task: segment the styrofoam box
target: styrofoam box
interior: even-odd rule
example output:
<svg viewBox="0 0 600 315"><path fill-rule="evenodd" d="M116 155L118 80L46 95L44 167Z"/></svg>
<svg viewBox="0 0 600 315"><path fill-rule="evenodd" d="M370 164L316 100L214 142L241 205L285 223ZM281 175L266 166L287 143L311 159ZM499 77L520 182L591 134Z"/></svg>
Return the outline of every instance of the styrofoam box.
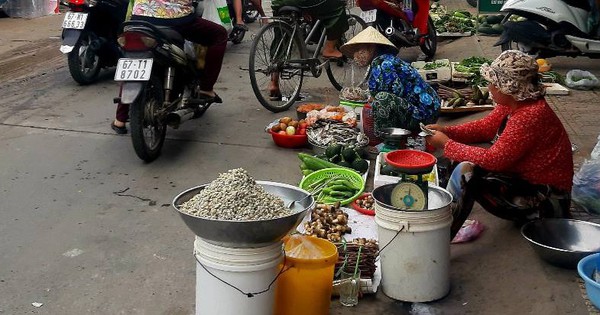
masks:
<svg viewBox="0 0 600 315"><path fill-rule="evenodd" d="M357 125L361 132L364 131L362 123L361 115L362 117L362 111L364 106L352 106L341 104L339 105L344 108L347 112L354 112L356 115Z"/></svg>
<svg viewBox="0 0 600 315"><path fill-rule="evenodd" d="M396 183L400 180L400 177L395 176L381 175L381 167L385 159L384 156L387 152L380 152L376 160L375 170L374 177L374 189L383 185L389 184ZM437 168L437 163L432 170L435 176L435 182L429 182L430 185L434 185L439 186L439 180Z"/></svg>
<svg viewBox="0 0 600 315"><path fill-rule="evenodd" d="M424 70L425 65L432 62L419 61L413 62L411 64L427 82L443 82L450 81L452 77L451 76L451 67L449 59L439 59L434 62L440 63L444 63L448 66L443 66L436 69L428 70Z"/></svg>

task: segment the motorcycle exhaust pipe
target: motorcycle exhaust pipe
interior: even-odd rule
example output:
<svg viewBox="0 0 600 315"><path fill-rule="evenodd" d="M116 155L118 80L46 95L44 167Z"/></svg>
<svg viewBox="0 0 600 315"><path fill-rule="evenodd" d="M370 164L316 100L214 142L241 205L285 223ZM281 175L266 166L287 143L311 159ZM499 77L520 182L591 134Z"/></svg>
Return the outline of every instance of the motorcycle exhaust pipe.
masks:
<svg viewBox="0 0 600 315"><path fill-rule="evenodd" d="M402 46L413 46L414 44L403 34L394 28L390 26L391 27L387 27L384 31L385 35L388 39L394 43L395 43L399 42L403 44Z"/></svg>
<svg viewBox="0 0 600 315"><path fill-rule="evenodd" d="M166 117L166 123L170 126L176 128L182 123L192 118L194 114L194 109L190 108L185 108L172 112L170 112Z"/></svg>

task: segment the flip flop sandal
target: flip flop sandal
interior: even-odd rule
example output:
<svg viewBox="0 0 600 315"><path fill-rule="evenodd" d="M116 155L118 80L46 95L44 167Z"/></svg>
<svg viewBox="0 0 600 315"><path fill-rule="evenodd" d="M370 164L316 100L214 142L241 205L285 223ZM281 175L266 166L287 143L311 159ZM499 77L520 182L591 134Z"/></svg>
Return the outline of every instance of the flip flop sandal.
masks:
<svg viewBox="0 0 600 315"><path fill-rule="evenodd" d="M205 94L200 93L198 96L198 99L200 99L206 102L206 104L218 103L219 104L223 103L223 102L219 95L215 93L215 96L213 97L210 96Z"/></svg>
<svg viewBox="0 0 600 315"><path fill-rule="evenodd" d="M281 101L282 99L282 95L280 91L275 93L270 93L269 98L270 101Z"/></svg>
<svg viewBox="0 0 600 315"><path fill-rule="evenodd" d="M122 135L127 133L128 132L126 127L125 126L121 127L115 126L114 121L112 122L111 123L111 129L116 133Z"/></svg>
<svg viewBox="0 0 600 315"><path fill-rule="evenodd" d="M237 24L233 27L234 29L243 30L245 32L249 30L247 26L244 24Z"/></svg>

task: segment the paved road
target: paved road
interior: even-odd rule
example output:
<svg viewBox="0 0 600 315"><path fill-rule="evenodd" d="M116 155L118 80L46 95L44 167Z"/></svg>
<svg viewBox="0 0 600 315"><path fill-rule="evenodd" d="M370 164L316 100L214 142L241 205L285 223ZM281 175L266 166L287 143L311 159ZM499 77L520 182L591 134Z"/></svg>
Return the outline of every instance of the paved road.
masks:
<svg viewBox="0 0 600 315"><path fill-rule="evenodd" d="M195 287L195 263L192 256L193 236L169 205L173 197L184 189L211 181L221 172L237 167L245 168L258 179L296 184L300 180L296 151L276 148L262 129L267 123L282 116L262 109L253 96L244 67L247 63L250 35L242 45L229 47L220 79L216 88L226 103L211 108L202 119L185 124L178 130L169 129L162 157L150 164L142 163L134 154L129 137L115 135L108 126L115 112L112 100L119 89L108 72L98 84L81 88L70 79L64 58L58 55L60 16L25 21L0 19L0 135L0 261L0 314L192 314L194 309ZM452 290L449 296L435 303L410 305L392 301L381 294L363 299L357 308L347 309L332 303L332 314L584 314L586 310L574 273L549 266L539 261L511 224L476 210L473 216L484 221L488 229L478 242L452 247ZM438 57L455 59L484 54L487 49L472 38L441 43ZM305 89L314 100L330 101L338 98L326 78L308 79ZM402 55L408 60L415 60L420 54L415 50L406 50ZM40 308L32 307L33 302L44 303ZM472 115L460 119L474 119Z"/></svg>

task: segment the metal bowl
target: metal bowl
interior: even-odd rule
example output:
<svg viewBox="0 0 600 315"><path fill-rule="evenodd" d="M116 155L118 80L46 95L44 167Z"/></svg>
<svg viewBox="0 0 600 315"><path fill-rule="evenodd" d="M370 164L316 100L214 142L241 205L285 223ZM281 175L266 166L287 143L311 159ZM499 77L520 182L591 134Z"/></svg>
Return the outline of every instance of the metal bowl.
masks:
<svg viewBox="0 0 600 315"><path fill-rule="evenodd" d="M210 243L225 247L241 248L258 247L270 244L281 239L297 227L309 210L313 208L315 202L313 197L306 198L300 202L296 202L292 208L292 214L279 218L266 220L244 221L235 221L219 220L196 217L180 211L179 206L195 196L209 184L205 184L186 190L175 197L172 203L173 208L177 211L187 226L199 237ZM306 191L291 185L267 181L257 181L266 191L281 198L286 205L293 200L298 200L308 195Z"/></svg>
<svg viewBox="0 0 600 315"><path fill-rule="evenodd" d="M524 238L528 240L531 246L540 257L546 261L556 266L571 269L576 268L579 261L586 256L600 251L600 224L597 224L584 221L569 219L552 219L548 218L535 220L527 223L522 227L521 232Z"/></svg>

